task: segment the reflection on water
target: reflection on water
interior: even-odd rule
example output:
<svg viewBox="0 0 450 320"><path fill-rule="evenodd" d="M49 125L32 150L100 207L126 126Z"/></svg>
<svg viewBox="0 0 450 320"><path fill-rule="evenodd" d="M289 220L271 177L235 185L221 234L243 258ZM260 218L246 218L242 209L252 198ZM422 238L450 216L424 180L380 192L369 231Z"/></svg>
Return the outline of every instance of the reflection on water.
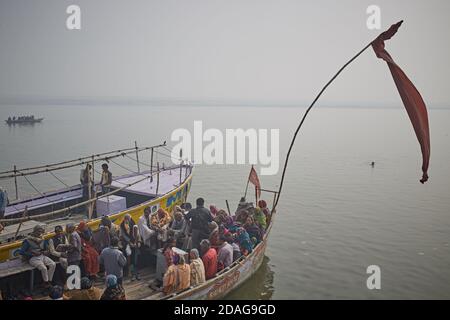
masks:
<svg viewBox="0 0 450 320"><path fill-rule="evenodd" d="M239 299L243 300L247 299L256 300L267 300L271 299L274 291L273 283L274 279L274 273L272 269L271 270L270 259L266 256L264 256L263 262L258 270L243 284L236 290L232 292L224 298L227 300Z"/></svg>

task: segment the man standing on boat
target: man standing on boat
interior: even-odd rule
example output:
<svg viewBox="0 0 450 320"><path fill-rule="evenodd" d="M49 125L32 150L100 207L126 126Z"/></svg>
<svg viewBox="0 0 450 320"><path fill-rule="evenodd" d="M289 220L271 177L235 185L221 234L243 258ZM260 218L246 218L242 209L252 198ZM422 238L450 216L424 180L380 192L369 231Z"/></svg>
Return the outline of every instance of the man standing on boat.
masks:
<svg viewBox="0 0 450 320"><path fill-rule="evenodd" d="M92 166L89 164L87 164L85 170L84 168L81 172L80 178L80 182L82 186L82 191L83 201L85 201L89 199L89 190L90 178ZM93 191L90 193L93 194ZM92 190L94 189L92 188L91 188Z"/></svg>
<svg viewBox="0 0 450 320"><path fill-rule="evenodd" d="M102 163L102 169L103 169L100 183L101 185L103 194L107 193L110 191L110 187L112 183L112 173L109 171L108 166L105 162L103 165Z"/></svg>
<svg viewBox="0 0 450 320"><path fill-rule="evenodd" d="M204 207L204 199L199 197L196 201L197 207L191 210L184 216L187 221L191 221L192 235L192 247L200 250L200 241L203 239L208 239L210 231L208 225L213 220L210 211Z"/></svg>

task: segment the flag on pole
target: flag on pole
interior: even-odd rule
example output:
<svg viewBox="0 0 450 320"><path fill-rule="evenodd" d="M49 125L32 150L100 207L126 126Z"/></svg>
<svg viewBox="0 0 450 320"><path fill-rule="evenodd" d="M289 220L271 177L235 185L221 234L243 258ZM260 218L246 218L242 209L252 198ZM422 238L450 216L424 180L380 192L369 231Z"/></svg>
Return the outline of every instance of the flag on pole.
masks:
<svg viewBox="0 0 450 320"><path fill-rule="evenodd" d="M383 60L387 63L402 100L413 126L416 135L421 147L422 155L422 170L423 174L420 182L423 183L428 180L428 170L430 154L430 139L428 118L426 106L419 92L403 71L394 61L390 55L385 49L385 45L384 41L390 39L395 35L403 21L401 21L391 26L387 31L386 31L379 35L372 43L372 47L377 57Z"/></svg>
<svg viewBox="0 0 450 320"><path fill-rule="evenodd" d="M252 167L249 176L248 181L252 183L255 186L256 190L257 198L260 198L261 192L261 188L259 179L256 171L252 165Z"/></svg>

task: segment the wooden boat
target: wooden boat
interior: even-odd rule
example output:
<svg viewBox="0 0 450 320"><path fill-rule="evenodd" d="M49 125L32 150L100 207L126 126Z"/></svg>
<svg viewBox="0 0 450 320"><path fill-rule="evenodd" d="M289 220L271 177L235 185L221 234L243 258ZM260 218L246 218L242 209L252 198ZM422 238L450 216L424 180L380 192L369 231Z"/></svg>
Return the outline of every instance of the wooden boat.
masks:
<svg viewBox="0 0 450 320"><path fill-rule="evenodd" d="M126 209L109 215L113 223L119 225L122 221L125 214L130 214L134 221L138 221L146 207L151 207L153 213L159 208L163 208L171 212L173 207L186 201L192 182L193 164L180 165L160 170L158 176L159 186L161 193L155 191L156 178L151 182L149 172L135 173L113 178L112 187L114 193L127 199L127 203L132 204ZM158 277L153 267L141 270L141 281L124 280L124 286L128 299L151 300L169 299L182 300L206 300L221 299L241 285L255 273L262 264L275 212L273 211L263 239L249 255L240 258L227 268L217 273L213 278L198 286L189 288L183 291L164 296L161 291L148 284ZM78 207L81 194L81 185L43 194L39 197L13 202L7 207L6 217L20 217L26 207L31 214L30 219L22 222L22 231L26 236L38 222L32 219L34 215L45 216L46 207L59 205L63 202L70 207ZM21 240L4 243L0 245L0 262L9 263L18 257L18 250L21 245ZM47 230L52 230L55 225L81 221L85 217L85 213L78 213L62 219L46 220ZM98 229L101 218L96 218L87 221L88 226L93 230ZM6 227L12 229L6 232L17 236L17 223ZM104 283L100 280L95 285L103 288ZM47 232L45 238L53 237L53 232ZM43 202L44 197L51 200L52 204ZM49 297L36 295L36 299L46 299ZM262 190L271 192L276 195L276 191Z"/></svg>
<svg viewBox="0 0 450 320"><path fill-rule="evenodd" d="M78 185L51 192L43 193L36 197L10 202L5 211L5 218L6 226L0 234L0 263L13 259L18 258L18 251L23 240L14 240L30 233L33 227L38 224L45 224L47 232L44 237L49 238L55 234L51 230L57 225L72 222L77 223L84 219L92 230L96 230L100 223L101 218L86 219L86 203L102 200L109 205L113 197L126 199L126 209L108 215L113 223L120 224L126 214L130 214L135 222L141 217L146 207L151 207L152 213L161 208L171 212L174 206L182 204L187 198L191 185L193 173L193 164L183 164L158 169L157 172L147 171L129 174L113 178L113 182L111 186L111 192L107 195L102 195L87 201L82 201L82 186ZM48 165L30 169L46 168L41 171L48 172ZM27 212L27 218L22 218L25 211ZM147 150L160 146L143 148ZM119 150L123 155L125 150Z"/></svg>
<svg viewBox="0 0 450 320"><path fill-rule="evenodd" d="M40 123L45 119L43 118L30 118L28 119L18 119L12 120L14 119L8 119L4 121L9 125L22 124L29 124Z"/></svg>

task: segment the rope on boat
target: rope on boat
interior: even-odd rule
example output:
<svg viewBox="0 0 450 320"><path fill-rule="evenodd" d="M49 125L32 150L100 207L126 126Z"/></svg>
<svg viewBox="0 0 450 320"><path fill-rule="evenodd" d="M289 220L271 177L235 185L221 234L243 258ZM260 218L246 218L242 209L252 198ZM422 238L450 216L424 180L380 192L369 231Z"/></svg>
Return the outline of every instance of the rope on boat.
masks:
<svg viewBox="0 0 450 320"><path fill-rule="evenodd" d="M70 188L70 186L63 181L58 177L51 171L47 172L51 175L61 183L64 185L68 188Z"/></svg>
<svg viewBox="0 0 450 320"><path fill-rule="evenodd" d="M26 176L23 176L23 177L36 192L40 195L48 202L53 204L53 202L47 198L47 196L39 191L31 182Z"/></svg>
<svg viewBox="0 0 450 320"><path fill-rule="evenodd" d="M132 153L140 152L164 146L165 144L155 145L155 146L139 148L132 148L97 154L92 156L75 159L52 164L35 167L12 170L8 171L0 172L0 179L12 178L20 176L30 175L64 169L74 167L79 165L90 164L94 161L94 162L105 161ZM94 160L91 159L94 157Z"/></svg>
<svg viewBox="0 0 450 320"><path fill-rule="evenodd" d="M124 184L124 187L119 188L91 199L79 203L75 205L64 208L54 211L47 213L19 218L4 219L0 219L0 223L6 223L4 222L13 223L27 221L27 220L43 218L71 211L72 210L79 207L90 204L99 199L110 196L132 186L141 182L164 171L165 170L160 170L149 175L145 175L145 177L129 184ZM166 170L170 170L167 167Z"/></svg>

